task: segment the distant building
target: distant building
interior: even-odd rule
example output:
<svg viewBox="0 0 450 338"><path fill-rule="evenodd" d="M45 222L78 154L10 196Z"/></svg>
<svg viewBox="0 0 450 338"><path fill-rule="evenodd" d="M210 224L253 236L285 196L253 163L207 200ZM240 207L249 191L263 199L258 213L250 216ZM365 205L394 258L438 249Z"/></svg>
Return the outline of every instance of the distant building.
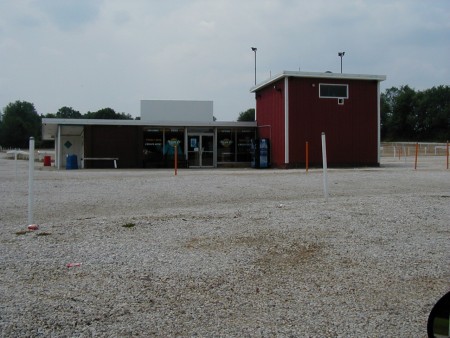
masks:
<svg viewBox="0 0 450 338"><path fill-rule="evenodd" d="M76 168L111 168L115 166L122 168L169 168L174 166L175 148L179 167L203 168L226 167L249 167L251 162L251 141L256 138L256 122L213 122L213 101L142 100L141 105L141 120L56 119L52 118L43 118L43 140L55 140L55 167L64 168L73 161L66 160L76 158Z"/></svg>
<svg viewBox="0 0 450 338"><path fill-rule="evenodd" d="M201 168L230 167L250 167L255 161L253 144L259 144L256 139L266 139L260 144L269 145L269 156L265 155L264 162L269 161L272 167L287 168L306 167L306 142L308 143L309 165L322 165L321 134L326 133L328 162L330 166L378 166L380 162L380 84L386 76L370 75L297 72L285 71L251 88L256 100L256 122L223 122L213 121L213 101L141 100L141 120L108 120L43 118L43 140L55 140L55 165L60 168L74 165L78 168L103 168L116 166L120 168L163 168L174 167L175 150L179 167Z"/></svg>

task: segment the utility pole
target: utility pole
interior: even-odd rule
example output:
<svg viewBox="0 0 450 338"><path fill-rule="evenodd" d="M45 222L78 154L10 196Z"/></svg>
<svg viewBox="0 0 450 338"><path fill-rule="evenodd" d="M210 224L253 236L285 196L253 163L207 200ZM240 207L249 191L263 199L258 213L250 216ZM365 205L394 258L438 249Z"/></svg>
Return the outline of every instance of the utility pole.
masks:
<svg viewBox="0 0 450 338"><path fill-rule="evenodd" d="M341 74L342 72L342 59L345 54L345 52L338 52L338 55L341 59Z"/></svg>
<svg viewBox="0 0 450 338"><path fill-rule="evenodd" d="M256 54L257 48L255 47L251 47L251 48L254 53L254 58L255 62L254 60L255 74L255 78L254 82L256 86Z"/></svg>

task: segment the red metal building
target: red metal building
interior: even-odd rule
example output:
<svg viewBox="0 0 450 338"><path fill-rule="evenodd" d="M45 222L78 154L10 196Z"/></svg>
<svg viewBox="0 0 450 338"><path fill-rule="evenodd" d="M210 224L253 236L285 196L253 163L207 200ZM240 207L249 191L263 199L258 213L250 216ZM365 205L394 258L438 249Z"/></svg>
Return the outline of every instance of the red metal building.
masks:
<svg viewBox="0 0 450 338"><path fill-rule="evenodd" d="M308 164L312 166L322 165L321 135L323 131L326 136L328 165L333 166L378 166L380 161L380 82L386 79L386 76L371 75L298 72L285 71L257 85L250 90L255 93L256 103L256 117L259 138L270 138L271 148L271 167L306 167L306 153L308 148Z"/></svg>

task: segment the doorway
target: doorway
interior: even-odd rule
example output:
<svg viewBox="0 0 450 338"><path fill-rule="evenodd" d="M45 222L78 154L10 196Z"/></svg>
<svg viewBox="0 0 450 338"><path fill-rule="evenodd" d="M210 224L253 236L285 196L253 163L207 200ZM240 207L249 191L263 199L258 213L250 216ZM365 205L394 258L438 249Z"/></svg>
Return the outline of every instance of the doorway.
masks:
<svg viewBox="0 0 450 338"><path fill-rule="evenodd" d="M195 134L188 134L188 159L189 167L195 167L199 168L204 167L214 167L214 134L204 133L199 133Z"/></svg>

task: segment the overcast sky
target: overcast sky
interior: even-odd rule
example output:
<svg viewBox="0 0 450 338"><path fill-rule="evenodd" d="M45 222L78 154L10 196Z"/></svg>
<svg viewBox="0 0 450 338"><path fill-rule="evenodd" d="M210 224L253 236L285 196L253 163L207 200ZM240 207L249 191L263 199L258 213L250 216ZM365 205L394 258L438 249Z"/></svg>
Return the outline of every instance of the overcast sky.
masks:
<svg viewBox="0 0 450 338"><path fill-rule="evenodd" d="M240 112L255 107L254 96L248 91L254 84L254 54L250 47L257 47L257 82L262 81L285 70L341 72L338 52L344 51L343 73L386 75L387 79L382 85L382 89L406 84L418 90L450 84L450 0L445 0L210 0L0 0L0 109L17 100L33 102L39 114L55 113L64 105L84 113L107 107L135 116L140 116L140 99L214 100L214 115L221 121L234 121Z"/></svg>

